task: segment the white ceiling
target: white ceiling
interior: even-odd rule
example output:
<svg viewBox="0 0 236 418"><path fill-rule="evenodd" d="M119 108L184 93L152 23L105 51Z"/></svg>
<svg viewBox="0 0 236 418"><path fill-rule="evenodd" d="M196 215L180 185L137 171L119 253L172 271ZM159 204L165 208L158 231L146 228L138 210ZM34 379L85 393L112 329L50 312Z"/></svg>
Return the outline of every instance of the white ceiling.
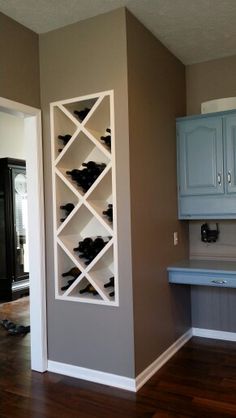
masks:
<svg viewBox="0 0 236 418"><path fill-rule="evenodd" d="M125 6L166 46L185 64L190 64L236 54L236 0L0 0L0 11L38 33L42 33L82 20Z"/></svg>

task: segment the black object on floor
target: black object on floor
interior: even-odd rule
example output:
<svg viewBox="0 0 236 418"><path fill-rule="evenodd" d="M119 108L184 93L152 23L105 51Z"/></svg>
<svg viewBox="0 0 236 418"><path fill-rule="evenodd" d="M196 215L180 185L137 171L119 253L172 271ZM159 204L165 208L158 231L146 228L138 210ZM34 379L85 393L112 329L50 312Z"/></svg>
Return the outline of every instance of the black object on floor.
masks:
<svg viewBox="0 0 236 418"><path fill-rule="evenodd" d="M9 334L12 335L24 335L30 332L30 326L16 325L15 326L15 327L10 328L8 331Z"/></svg>
<svg viewBox="0 0 236 418"><path fill-rule="evenodd" d="M1 320L0 323L6 330L10 330L9 329L16 326L15 323L14 323L11 321L7 319L3 319L5 320Z"/></svg>
<svg viewBox="0 0 236 418"><path fill-rule="evenodd" d="M24 335L30 332L30 326L28 326L18 325L7 319L3 319L5 320L1 320L0 323L8 332L8 334L13 335Z"/></svg>

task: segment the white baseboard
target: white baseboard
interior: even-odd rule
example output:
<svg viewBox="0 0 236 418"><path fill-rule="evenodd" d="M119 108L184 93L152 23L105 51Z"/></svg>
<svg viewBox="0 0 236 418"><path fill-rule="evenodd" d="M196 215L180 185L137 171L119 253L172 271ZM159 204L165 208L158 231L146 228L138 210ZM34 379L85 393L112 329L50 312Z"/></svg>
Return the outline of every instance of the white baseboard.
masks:
<svg viewBox="0 0 236 418"><path fill-rule="evenodd" d="M206 338L223 340L230 341L236 341L236 333L232 332L221 331L217 330L211 330L209 329L195 328L193 326L192 331L192 335L195 336Z"/></svg>
<svg viewBox="0 0 236 418"><path fill-rule="evenodd" d="M95 370L71 365L50 360L48 362L48 371L68 376L93 382L111 386L131 391L136 392L144 385L146 381L150 379L172 356L192 337L192 330L190 329L175 342L150 365L142 372L138 375L136 379Z"/></svg>
<svg viewBox="0 0 236 418"><path fill-rule="evenodd" d="M151 364L143 371L139 374L135 380L136 382L136 391L138 391L156 372L175 354L192 336L192 329L190 329L184 334L176 341L163 353Z"/></svg>
<svg viewBox="0 0 236 418"><path fill-rule="evenodd" d="M68 376L80 379L102 384L119 388L124 389L135 392L136 390L135 383L135 379L130 378L123 376L113 374L99 371L97 370L80 367L58 362L49 360L48 363L48 371Z"/></svg>
<svg viewBox="0 0 236 418"><path fill-rule="evenodd" d="M236 333L198 328L191 328L176 341L150 365L135 378L130 378L123 376L103 372L96 370L75 366L50 360L48 362L48 371L72 377L123 389L134 392L136 392L160 369L183 345L193 336L231 341L236 341Z"/></svg>

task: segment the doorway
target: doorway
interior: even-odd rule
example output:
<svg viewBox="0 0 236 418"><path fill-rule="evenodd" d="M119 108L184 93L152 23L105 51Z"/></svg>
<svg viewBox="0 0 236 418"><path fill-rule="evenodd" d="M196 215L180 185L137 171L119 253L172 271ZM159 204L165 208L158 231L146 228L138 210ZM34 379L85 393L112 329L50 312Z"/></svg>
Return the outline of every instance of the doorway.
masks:
<svg viewBox="0 0 236 418"><path fill-rule="evenodd" d="M28 203L28 229L29 251L29 266L30 278L29 282L30 288L30 315L31 331L30 335L31 355L31 368L36 371L43 372L47 370L47 351L46 328L46 303L45 280L45 248L44 225L43 177L42 154L41 110L26 105L3 98L0 98L0 111L23 118L24 124L24 138L26 146L27 187Z"/></svg>

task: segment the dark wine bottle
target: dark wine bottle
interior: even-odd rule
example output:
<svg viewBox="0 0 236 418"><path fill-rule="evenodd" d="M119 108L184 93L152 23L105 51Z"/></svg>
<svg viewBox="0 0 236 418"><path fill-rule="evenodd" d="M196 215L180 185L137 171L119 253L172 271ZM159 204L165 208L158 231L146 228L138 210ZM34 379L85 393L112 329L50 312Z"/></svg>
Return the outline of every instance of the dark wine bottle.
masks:
<svg viewBox="0 0 236 418"><path fill-rule="evenodd" d="M95 168L97 164L95 164L97 163L93 161L90 161L82 163L82 166L89 168Z"/></svg>
<svg viewBox="0 0 236 418"><path fill-rule="evenodd" d="M97 236L94 240L94 242L93 240L95 246L99 246L98 247L103 245L104 244L104 240L103 240L102 236Z"/></svg>
<svg viewBox="0 0 236 418"><path fill-rule="evenodd" d="M79 242L79 245L73 249L74 251L79 252L79 258L84 259L85 266L86 265L88 265L97 255L107 243L108 241L111 237L104 239L103 239L100 235L93 240L92 238L88 237L84 239L85 240Z"/></svg>
<svg viewBox="0 0 236 418"><path fill-rule="evenodd" d="M111 148L111 135L105 135L107 136L102 136L100 137L101 141L105 142L106 145L110 148Z"/></svg>
<svg viewBox="0 0 236 418"><path fill-rule="evenodd" d="M84 193L86 193L97 178L107 165L104 163L97 163L93 161L88 161L90 162L85 162L81 165L86 168L81 170L77 169L70 170L66 171L66 174L70 175L73 181L76 181L78 186L82 188Z"/></svg>
<svg viewBox="0 0 236 418"><path fill-rule="evenodd" d="M69 284L66 285L61 287L61 291L63 291L67 290L70 286Z"/></svg>
<svg viewBox="0 0 236 418"><path fill-rule="evenodd" d="M59 134L58 139L62 140L62 141L64 145L64 146L68 143L72 136L68 134L64 135L60 135Z"/></svg>
<svg viewBox="0 0 236 418"><path fill-rule="evenodd" d="M62 273L62 277L65 277L70 276L76 278L81 274L80 270L76 267L72 267L70 270L64 273Z"/></svg>
<svg viewBox="0 0 236 418"><path fill-rule="evenodd" d="M103 215L107 216L109 221L112 222L113 220L113 206L112 204L108 204L108 209L102 212L103 214Z"/></svg>
<svg viewBox="0 0 236 418"><path fill-rule="evenodd" d="M82 242L87 246L92 244L93 243L93 239L91 237L88 237L84 238Z"/></svg>
<svg viewBox="0 0 236 418"><path fill-rule="evenodd" d="M86 248L91 247L93 244L93 239L89 237L85 237L87 238L84 238L84 240L80 241L79 240L78 247L77 247L72 250L82 252L86 250Z"/></svg>
<svg viewBox="0 0 236 418"><path fill-rule="evenodd" d="M80 290L79 293L82 294L86 293L90 293L94 295L97 295L98 293L91 284L88 284L85 288Z"/></svg>
<svg viewBox="0 0 236 418"><path fill-rule="evenodd" d="M75 207L73 203L68 203L64 205L59 206L61 207L59 208L66 211L65 218L61 218L60 221L63 222L64 222L67 217L72 211L74 208Z"/></svg>
<svg viewBox="0 0 236 418"><path fill-rule="evenodd" d="M69 213L73 210L75 206L74 205L73 203L68 203L64 205L62 205L61 204L60 209L67 211Z"/></svg>
<svg viewBox="0 0 236 418"><path fill-rule="evenodd" d="M95 171L99 169L100 170L105 168L106 166L106 164L104 163L97 163L93 161L88 161L90 162L86 162L82 163L82 166L89 168L87 169L95 170Z"/></svg>
<svg viewBox="0 0 236 418"><path fill-rule="evenodd" d="M72 169L74 170L68 170L67 169L66 174L73 176L78 175L80 175L80 170L76 169Z"/></svg>
<svg viewBox="0 0 236 418"><path fill-rule="evenodd" d="M74 169L70 171L66 171L66 174L71 176L73 182L74 180L80 188L81 187L82 187L85 193L87 190L87 182L86 184L87 178L86 173L82 170Z"/></svg>
<svg viewBox="0 0 236 418"><path fill-rule="evenodd" d="M106 131L109 134L107 135L101 136L100 139L102 141L111 149L111 129L109 128L107 128Z"/></svg>
<svg viewBox="0 0 236 418"><path fill-rule="evenodd" d="M64 291L68 289L75 280L74 278L73 280L69 280L67 284L67 285L61 287L61 290Z"/></svg>
<svg viewBox="0 0 236 418"><path fill-rule="evenodd" d="M81 122L83 121L90 111L92 109L85 107L84 109L79 111L77 110L74 111L74 114L78 117Z"/></svg>
<svg viewBox="0 0 236 418"><path fill-rule="evenodd" d="M108 282L104 284L104 288L114 287L114 277L111 277Z"/></svg>
<svg viewBox="0 0 236 418"><path fill-rule="evenodd" d="M83 250L79 256L79 258L82 258L80 259L84 258L88 260L92 260L96 254L94 253L94 249L92 248L85 248L87 249Z"/></svg>
<svg viewBox="0 0 236 418"><path fill-rule="evenodd" d="M84 172L83 174L83 170L74 169L70 171L66 171L66 174L71 176L72 181L75 181L79 187L83 187L84 182L86 181L86 176Z"/></svg>
<svg viewBox="0 0 236 418"><path fill-rule="evenodd" d="M97 255L102 249L105 245L105 242L102 237L98 237L94 239L93 247L96 254Z"/></svg>

